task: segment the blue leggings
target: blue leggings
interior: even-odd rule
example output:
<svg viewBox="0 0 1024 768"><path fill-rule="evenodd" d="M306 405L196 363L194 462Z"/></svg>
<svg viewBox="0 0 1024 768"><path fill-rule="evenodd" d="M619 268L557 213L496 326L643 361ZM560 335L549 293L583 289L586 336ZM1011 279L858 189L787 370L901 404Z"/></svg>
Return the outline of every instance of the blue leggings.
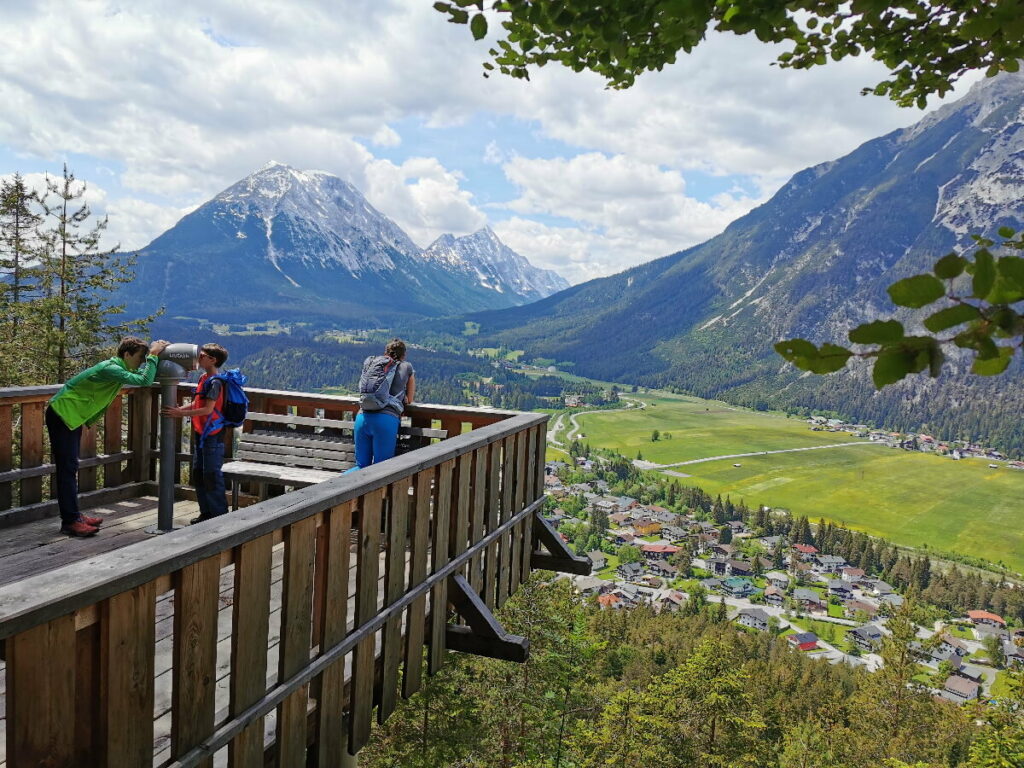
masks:
<svg viewBox="0 0 1024 768"><path fill-rule="evenodd" d="M392 414L384 412L375 412L365 413L360 411L355 420L354 435L356 465L355 469L367 467L395 456L397 435L401 420Z"/></svg>

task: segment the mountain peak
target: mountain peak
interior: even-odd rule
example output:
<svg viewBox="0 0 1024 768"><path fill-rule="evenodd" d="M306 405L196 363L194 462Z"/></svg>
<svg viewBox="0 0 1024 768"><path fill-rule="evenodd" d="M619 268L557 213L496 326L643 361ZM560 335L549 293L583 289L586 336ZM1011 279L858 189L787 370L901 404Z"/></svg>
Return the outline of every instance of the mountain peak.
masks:
<svg viewBox="0 0 1024 768"><path fill-rule="evenodd" d="M442 235L424 251L424 258L462 272L480 285L503 293L507 291L521 295L530 300L537 300L569 287L568 282L555 272L535 267L525 258L504 244L488 225L468 235L458 237L448 234Z"/></svg>

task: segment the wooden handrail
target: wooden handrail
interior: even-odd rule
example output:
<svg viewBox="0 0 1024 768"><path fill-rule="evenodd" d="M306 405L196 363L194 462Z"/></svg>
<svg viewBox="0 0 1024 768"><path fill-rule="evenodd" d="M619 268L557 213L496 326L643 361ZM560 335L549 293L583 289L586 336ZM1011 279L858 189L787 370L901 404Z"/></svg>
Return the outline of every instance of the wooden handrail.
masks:
<svg viewBox="0 0 1024 768"><path fill-rule="evenodd" d="M443 441L335 479L263 501L207 523L198 529L188 528L0 587L0 640L7 637L133 588L301 520L315 513L344 503L425 469L430 468L519 432L546 423L547 414L520 413L512 418Z"/></svg>

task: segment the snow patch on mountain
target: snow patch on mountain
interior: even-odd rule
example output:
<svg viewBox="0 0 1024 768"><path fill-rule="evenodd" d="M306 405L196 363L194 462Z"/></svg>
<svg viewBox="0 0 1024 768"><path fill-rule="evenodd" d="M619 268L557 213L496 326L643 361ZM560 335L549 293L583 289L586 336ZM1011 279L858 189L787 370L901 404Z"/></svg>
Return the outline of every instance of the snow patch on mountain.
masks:
<svg viewBox="0 0 1024 768"><path fill-rule="evenodd" d="M540 299L569 287L569 283L555 272L535 267L526 259L503 243L488 226L465 237L456 237L450 234L442 235L424 251L423 257L450 270L462 272L481 285L503 293L507 291L530 300Z"/></svg>

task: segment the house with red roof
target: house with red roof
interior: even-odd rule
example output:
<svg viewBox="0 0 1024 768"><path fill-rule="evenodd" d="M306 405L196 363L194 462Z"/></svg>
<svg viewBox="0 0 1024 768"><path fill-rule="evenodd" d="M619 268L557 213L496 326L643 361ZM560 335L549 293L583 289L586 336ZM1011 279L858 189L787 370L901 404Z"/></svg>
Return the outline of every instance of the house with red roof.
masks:
<svg viewBox="0 0 1024 768"><path fill-rule="evenodd" d="M667 544L644 543L640 548L643 555L647 560L666 560L672 555L681 551L681 548L673 545Z"/></svg>
<svg viewBox="0 0 1024 768"><path fill-rule="evenodd" d="M806 561L818 553L818 549L812 545L802 544L794 544L793 549L800 554L801 558Z"/></svg>
<svg viewBox="0 0 1024 768"><path fill-rule="evenodd" d="M982 624L998 627L1005 627L1006 623L1002 617L996 614L982 610L972 610L968 612L968 617L976 626Z"/></svg>

